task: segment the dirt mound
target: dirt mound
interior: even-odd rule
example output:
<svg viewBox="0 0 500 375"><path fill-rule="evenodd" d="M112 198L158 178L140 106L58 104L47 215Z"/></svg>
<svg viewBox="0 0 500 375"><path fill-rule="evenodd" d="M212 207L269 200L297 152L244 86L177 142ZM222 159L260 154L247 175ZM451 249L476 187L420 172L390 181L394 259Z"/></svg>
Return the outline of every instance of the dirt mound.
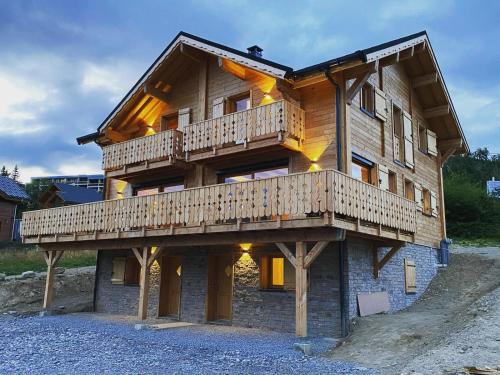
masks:
<svg viewBox="0 0 500 375"><path fill-rule="evenodd" d="M370 367L380 368L384 374L415 373L438 373L474 364L482 365L486 363L459 363L456 358L460 350L453 356L451 351L442 351L442 356L452 355L454 362L441 360L437 352L447 346L454 348L459 344L451 341L466 338L457 335L464 334L471 327L477 325L482 326L490 321L487 314L500 316L500 303L493 304L500 288L500 249L497 249L487 255L472 251L452 255L451 264L446 268L441 269L419 301L406 310L389 315L378 315L357 319L353 333L344 344L331 353L333 359L356 361ZM484 351L480 357L484 362L491 357L491 362L497 358L500 364L498 348L485 351L484 344L470 340L465 351L472 355L476 351ZM500 325L496 324L488 324L487 330L494 330L500 339ZM475 331L480 331L478 326Z"/></svg>

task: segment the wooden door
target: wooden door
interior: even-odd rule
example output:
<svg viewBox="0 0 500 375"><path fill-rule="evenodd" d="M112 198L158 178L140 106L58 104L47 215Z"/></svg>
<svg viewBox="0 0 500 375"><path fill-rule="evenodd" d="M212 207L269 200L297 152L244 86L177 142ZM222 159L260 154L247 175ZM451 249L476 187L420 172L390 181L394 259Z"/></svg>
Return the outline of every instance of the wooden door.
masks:
<svg viewBox="0 0 500 375"><path fill-rule="evenodd" d="M163 256L161 262L161 277L160 288L159 311L159 316L172 316L179 317L180 311L181 284L182 270L182 260L180 256Z"/></svg>
<svg viewBox="0 0 500 375"><path fill-rule="evenodd" d="M233 268L232 255L224 255L220 256L210 256L208 264L208 290L207 313L207 320L230 320L232 311Z"/></svg>

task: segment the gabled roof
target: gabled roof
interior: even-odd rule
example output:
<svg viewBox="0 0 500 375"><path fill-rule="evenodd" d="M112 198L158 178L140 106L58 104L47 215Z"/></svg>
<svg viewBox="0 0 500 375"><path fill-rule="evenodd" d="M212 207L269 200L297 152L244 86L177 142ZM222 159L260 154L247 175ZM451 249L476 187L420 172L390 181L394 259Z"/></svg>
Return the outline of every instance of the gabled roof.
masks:
<svg viewBox="0 0 500 375"><path fill-rule="evenodd" d="M438 81L440 88L439 96L449 104L451 119L456 129L453 133L463 139L461 150L467 152L469 148L449 94L427 35L426 30L361 50L300 69L295 71L290 67L244 52L181 31L167 47L98 128L96 132L77 138L79 145L96 140L102 131L140 89L147 80L179 45L184 44L222 58L228 59L239 64L277 78L286 79L293 81L300 80L307 76L324 72L336 67L340 70L350 68L349 62L371 63L394 55L419 45L425 44L425 48L429 51L430 59L439 77ZM426 96L427 92L421 95Z"/></svg>
<svg viewBox="0 0 500 375"><path fill-rule="evenodd" d="M56 191L56 195L65 202L68 203L77 204L88 203L103 200L103 194L92 189L84 188L67 184L60 183L56 183L52 185Z"/></svg>
<svg viewBox="0 0 500 375"><path fill-rule="evenodd" d="M31 199L26 192L17 182L10 178L5 176L0 176L0 197L7 200L18 202Z"/></svg>

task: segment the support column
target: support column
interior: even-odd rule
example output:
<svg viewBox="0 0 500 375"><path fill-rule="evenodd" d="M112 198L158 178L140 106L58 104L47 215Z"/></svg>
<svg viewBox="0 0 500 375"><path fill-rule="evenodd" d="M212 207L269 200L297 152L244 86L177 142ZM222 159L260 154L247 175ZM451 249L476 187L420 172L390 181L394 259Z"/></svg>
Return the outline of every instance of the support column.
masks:
<svg viewBox="0 0 500 375"><path fill-rule="evenodd" d="M296 335L302 337L307 337L307 269L304 260L307 251L305 242L296 242L296 252L295 256L296 262Z"/></svg>
<svg viewBox="0 0 500 375"><path fill-rule="evenodd" d="M43 305L43 309L46 310L51 306L53 298L54 293L53 289L54 273L54 269L57 263L61 257L64 251L45 251L44 256L47 266L47 270L45 290L44 297Z"/></svg>
<svg viewBox="0 0 500 375"><path fill-rule="evenodd" d="M135 255L141 266L140 279L140 289L138 311L138 318L144 321L147 317L147 313L149 292L149 272L150 268L148 263L149 257L149 247L145 247L141 249L134 248L133 251Z"/></svg>

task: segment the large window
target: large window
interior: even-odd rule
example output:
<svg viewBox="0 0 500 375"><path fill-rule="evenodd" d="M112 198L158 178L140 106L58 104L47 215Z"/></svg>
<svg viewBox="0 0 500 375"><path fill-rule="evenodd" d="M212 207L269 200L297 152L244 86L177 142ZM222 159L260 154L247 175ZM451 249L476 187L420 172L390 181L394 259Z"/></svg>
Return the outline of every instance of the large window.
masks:
<svg viewBox="0 0 500 375"><path fill-rule="evenodd" d="M295 288L295 274L293 266L282 256L276 255L264 255L260 257L260 289L282 290L285 289L289 290Z"/></svg>
<svg viewBox="0 0 500 375"><path fill-rule="evenodd" d="M374 164L368 160L356 154L353 154L352 161L352 170L351 176L354 178L367 183L372 183L372 171Z"/></svg>
<svg viewBox="0 0 500 375"><path fill-rule="evenodd" d="M165 192L174 192L183 190L185 188L184 183L180 180L176 180L169 183L162 184L150 186L138 187L134 188L134 195L139 196L143 196L152 195Z"/></svg>
<svg viewBox="0 0 500 375"><path fill-rule="evenodd" d="M263 169L245 172L245 171L229 173L222 175L222 182L226 183L237 182L241 182L253 180L257 180L267 178L286 175L288 174L288 167L271 167L267 169Z"/></svg>
<svg viewBox="0 0 500 375"><path fill-rule="evenodd" d="M139 285L139 281L141 268L139 262L135 256L130 256L126 257L125 256L121 257L114 257L112 261L112 273L111 280L112 284L123 285Z"/></svg>

